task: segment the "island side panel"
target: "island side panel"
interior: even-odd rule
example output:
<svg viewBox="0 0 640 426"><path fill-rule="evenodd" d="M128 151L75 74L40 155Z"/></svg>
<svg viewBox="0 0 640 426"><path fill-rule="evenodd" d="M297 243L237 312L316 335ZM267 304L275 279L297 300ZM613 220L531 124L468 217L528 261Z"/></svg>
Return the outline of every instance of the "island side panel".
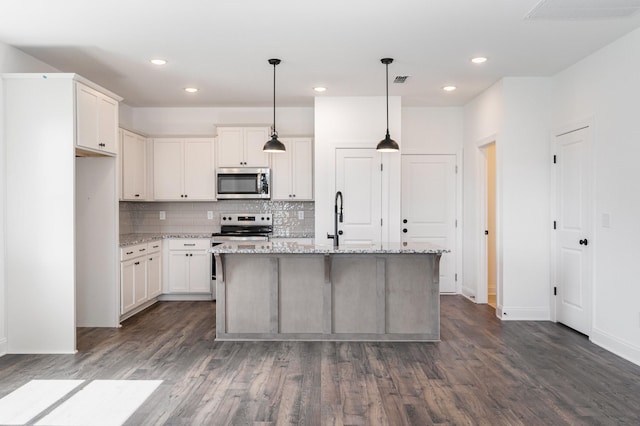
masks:
<svg viewBox="0 0 640 426"><path fill-rule="evenodd" d="M324 276L324 255L306 255L290 255L280 257L279 306L280 333L323 333L323 298Z"/></svg>
<svg viewBox="0 0 640 426"><path fill-rule="evenodd" d="M378 332L377 321L378 314L377 275L376 257L369 255L343 255L337 254L332 256L331 273L332 293L332 332L353 334Z"/></svg>
<svg viewBox="0 0 640 426"><path fill-rule="evenodd" d="M434 339L439 339L439 270L437 266L439 256L430 254L391 255L387 256L386 272L387 276L386 299L386 332L392 334L422 334L430 336Z"/></svg>
<svg viewBox="0 0 640 426"><path fill-rule="evenodd" d="M224 257L224 264L226 303L226 333L272 333L272 322L278 319L273 317L272 307L272 292L277 291L278 283L277 257L241 254L235 255L227 253Z"/></svg>

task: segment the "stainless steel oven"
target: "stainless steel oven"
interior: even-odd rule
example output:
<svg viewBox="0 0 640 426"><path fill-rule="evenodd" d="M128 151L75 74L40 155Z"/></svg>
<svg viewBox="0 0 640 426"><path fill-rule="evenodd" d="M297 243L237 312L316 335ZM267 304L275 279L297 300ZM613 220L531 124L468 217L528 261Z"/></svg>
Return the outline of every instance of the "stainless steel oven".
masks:
<svg viewBox="0 0 640 426"><path fill-rule="evenodd" d="M269 168L250 168L220 168L216 169L216 177L217 199L271 199L271 174Z"/></svg>
<svg viewBox="0 0 640 426"><path fill-rule="evenodd" d="M223 213L221 219L221 232L212 234L211 243L211 247L230 241L246 241L248 244L263 241L269 241L273 230L272 222L273 218L271 213ZM212 254L212 281L216 280L216 269L215 258ZM215 282L213 287L215 290Z"/></svg>

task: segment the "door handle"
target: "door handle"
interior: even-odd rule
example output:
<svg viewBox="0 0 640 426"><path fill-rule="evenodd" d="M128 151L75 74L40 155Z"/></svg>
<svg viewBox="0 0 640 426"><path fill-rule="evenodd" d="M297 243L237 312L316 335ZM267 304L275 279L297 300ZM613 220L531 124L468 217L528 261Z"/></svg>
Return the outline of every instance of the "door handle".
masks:
<svg viewBox="0 0 640 426"><path fill-rule="evenodd" d="M588 240L585 238L584 240L580 239L582 240L579 240L579 244L582 245L587 246L588 244Z"/></svg>

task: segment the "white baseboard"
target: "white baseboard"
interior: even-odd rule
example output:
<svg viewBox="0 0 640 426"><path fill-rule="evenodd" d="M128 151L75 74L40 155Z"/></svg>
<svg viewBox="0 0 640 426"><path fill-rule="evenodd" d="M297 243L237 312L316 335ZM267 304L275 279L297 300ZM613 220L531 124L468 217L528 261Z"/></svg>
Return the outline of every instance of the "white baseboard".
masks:
<svg viewBox="0 0 640 426"><path fill-rule="evenodd" d="M627 360L637 365L640 365L640 347L637 346L618 338L600 330L594 328L591 332L590 339L593 343Z"/></svg>
<svg viewBox="0 0 640 426"><path fill-rule="evenodd" d="M211 294L201 293L195 293L173 294L168 294L166 293L159 296L157 300L164 301L208 301L215 300Z"/></svg>
<svg viewBox="0 0 640 426"><path fill-rule="evenodd" d="M0 356L7 354L8 347L7 340L6 338L2 338L1 340L0 338Z"/></svg>
<svg viewBox="0 0 640 426"><path fill-rule="evenodd" d="M548 308L532 308L501 306L497 311L498 317L504 320L536 321L550 321L550 312Z"/></svg>

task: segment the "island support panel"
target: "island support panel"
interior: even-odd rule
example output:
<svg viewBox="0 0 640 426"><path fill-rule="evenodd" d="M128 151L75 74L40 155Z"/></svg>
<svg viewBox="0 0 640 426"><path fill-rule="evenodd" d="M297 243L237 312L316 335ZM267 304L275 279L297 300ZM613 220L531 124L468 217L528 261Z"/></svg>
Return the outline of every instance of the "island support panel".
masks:
<svg viewBox="0 0 640 426"><path fill-rule="evenodd" d="M438 341L440 336L439 299L439 254L244 254L216 253L217 293L216 333L219 340L318 340L341 341Z"/></svg>

